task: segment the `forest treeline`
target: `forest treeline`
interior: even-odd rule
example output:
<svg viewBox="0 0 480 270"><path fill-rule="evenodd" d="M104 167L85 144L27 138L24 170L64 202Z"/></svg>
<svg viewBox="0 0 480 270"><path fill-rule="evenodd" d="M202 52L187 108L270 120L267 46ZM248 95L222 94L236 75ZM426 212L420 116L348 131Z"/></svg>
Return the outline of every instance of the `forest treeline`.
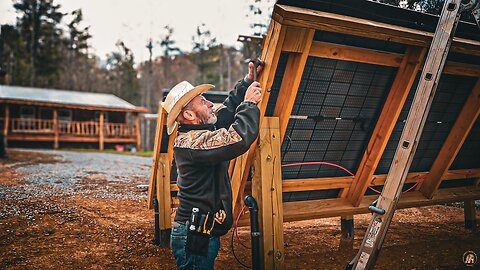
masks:
<svg viewBox="0 0 480 270"><path fill-rule="evenodd" d="M135 63L135 56L124 41L120 40L112 45L113 50L103 59L93 53L90 44L92 36L89 32L89 27L84 27L82 9L64 13L58 0L20 0L12 2L17 15L16 24L2 24L0 32L0 84L93 92L112 93L136 105L148 107L155 111L163 89L170 88L180 80L187 80L195 84L210 83L217 85L216 91L228 90L245 73L244 55L243 51L217 42L205 25L198 25L196 33L192 33L192 47L190 51L181 51L176 45L174 37L174 28L165 25L165 34L158 40L153 40L146 46L145 51L155 46L162 50L161 56L139 63Z"/></svg>
<svg viewBox="0 0 480 270"><path fill-rule="evenodd" d="M216 90L228 90L244 74L246 66L243 61L259 53L259 47L253 43L238 50L234 47L219 44L205 25L198 25L196 33L192 33L192 47L190 51L182 51L176 46L174 30L171 26L165 26L165 35L159 40L152 40L146 47L146 51L154 46L161 48L161 56L136 64L134 54L122 40L112 44L113 50L107 56L106 60L102 60L91 51L90 42L92 38L88 26L84 28L82 9L64 12L56 0L16 0L12 2L17 15L16 24L1 24L0 41L0 84L94 92L112 93L134 104L147 107L155 111L163 89L170 88L176 83L182 80L187 80L195 84L211 83L217 86ZM275 0L249 0L249 9L246 16L250 17L252 32L239 34L263 35L266 31L271 10L265 10L265 6L272 6ZM436 14L440 12L444 0L403 1L397 0L382 0L381 2Z"/></svg>

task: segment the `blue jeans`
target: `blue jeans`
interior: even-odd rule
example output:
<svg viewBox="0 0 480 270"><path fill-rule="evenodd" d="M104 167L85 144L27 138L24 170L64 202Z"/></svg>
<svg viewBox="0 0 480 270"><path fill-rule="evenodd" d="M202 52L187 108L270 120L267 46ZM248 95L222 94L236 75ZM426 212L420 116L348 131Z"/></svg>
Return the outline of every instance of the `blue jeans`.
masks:
<svg viewBox="0 0 480 270"><path fill-rule="evenodd" d="M193 255L186 253L185 249L187 234L187 230L186 225L174 222L171 234L171 242L170 242L173 254L177 265L181 270L188 269L188 270L193 269L193 270L200 269L213 270L214 268L215 259L218 253L220 246L220 237L211 237L208 248L208 256L199 256Z"/></svg>

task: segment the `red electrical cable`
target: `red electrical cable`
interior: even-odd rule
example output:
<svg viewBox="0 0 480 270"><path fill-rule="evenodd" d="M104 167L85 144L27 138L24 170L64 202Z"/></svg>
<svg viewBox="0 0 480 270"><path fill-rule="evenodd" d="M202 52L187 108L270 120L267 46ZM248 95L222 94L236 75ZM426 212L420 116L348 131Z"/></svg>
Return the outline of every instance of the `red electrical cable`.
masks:
<svg viewBox="0 0 480 270"><path fill-rule="evenodd" d="M352 176L354 176L354 174L350 171L344 167L340 165L333 163L321 161L317 161L319 162L303 162L295 163L283 164L282 167L288 167L306 165L327 165L339 168L346 172ZM381 194L381 192L369 186L368 188L378 194Z"/></svg>
<svg viewBox="0 0 480 270"><path fill-rule="evenodd" d="M352 176L354 176L354 174L350 171L344 167L340 165L333 163L321 161L318 161L314 162L301 162L295 163L283 164L282 167L289 167L305 165L327 165L339 168L346 172ZM404 191L402 192L405 193L410 191L419 184L418 183L418 182L411 187ZM369 186L368 188L374 192L378 194L381 194L381 191L379 191Z"/></svg>
<svg viewBox="0 0 480 270"><path fill-rule="evenodd" d="M238 223L240 219L240 218L244 212L246 205L243 205L242 209L237 217L236 221L235 222L234 232L237 239L240 244L244 247L250 249L250 247L246 246L240 239L238 233Z"/></svg>
<svg viewBox="0 0 480 270"><path fill-rule="evenodd" d="M343 166L333 163L321 161L315 161L313 162L302 162L294 163L282 164L282 167L290 167L306 165L327 165L331 166L336 167L348 173L349 175L354 176L354 174ZM251 249L249 248L251 247L246 246L240 239L238 235L238 223L240 219L240 218L244 212L246 206L244 205L242 209L237 217L234 228L234 232L236 237L238 241L243 247ZM413 186L402 192L406 193L414 189L421 181L417 181ZM368 188L374 192L378 194L381 194L381 192L369 186Z"/></svg>

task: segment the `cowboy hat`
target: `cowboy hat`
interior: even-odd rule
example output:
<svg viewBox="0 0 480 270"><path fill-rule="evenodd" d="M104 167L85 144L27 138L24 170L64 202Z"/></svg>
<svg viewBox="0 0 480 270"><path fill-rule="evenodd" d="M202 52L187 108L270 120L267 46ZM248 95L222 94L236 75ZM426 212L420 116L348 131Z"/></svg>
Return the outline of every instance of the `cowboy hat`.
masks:
<svg viewBox="0 0 480 270"><path fill-rule="evenodd" d="M216 86L209 84L203 84L195 87L187 81L182 81L173 87L170 91L162 104L164 108L168 114L167 119L167 131L168 135L172 134L175 129L177 124L176 120L182 110L191 100L197 96L206 92Z"/></svg>

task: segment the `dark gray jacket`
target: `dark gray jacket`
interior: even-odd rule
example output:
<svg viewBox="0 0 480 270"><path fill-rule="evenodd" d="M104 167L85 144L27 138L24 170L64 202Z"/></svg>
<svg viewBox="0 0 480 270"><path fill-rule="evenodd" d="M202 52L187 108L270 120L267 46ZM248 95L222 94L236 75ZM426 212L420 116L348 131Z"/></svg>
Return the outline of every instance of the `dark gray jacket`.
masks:
<svg viewBox="0 0 480 270"><path fill-rule="evenodd" d="M232 195L230 179L228 173L229 161L246 152L258 135L260 113L257 105L251 102L242 102L246 91L250 83L244 80L240 80L222 105L226 106L218 112L218 118L216 126L212 125L181 125L178 130L178 134L175 141L174 152L178 175L177 180L179 205L174 221L186 222L189 218L193 207L197 207L206 212L216 213L220 210L224 210L228 216L222 224L216 223L211 235L217 236L226 234L233 224L232 207Z"/></svg>

